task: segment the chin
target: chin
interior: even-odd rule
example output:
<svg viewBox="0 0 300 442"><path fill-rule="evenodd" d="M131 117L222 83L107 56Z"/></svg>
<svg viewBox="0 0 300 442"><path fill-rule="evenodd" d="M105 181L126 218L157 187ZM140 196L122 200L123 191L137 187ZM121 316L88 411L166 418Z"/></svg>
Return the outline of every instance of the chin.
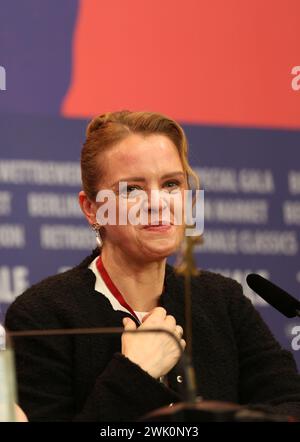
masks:
<svg viewBox="0 0 300 442"><path fill-rule="evenodd" d="M171 243L168 241L161 240L160 244L156 243L157 244L151 244L150 241L145 245L141 248L142 252L144 258L151 260L158 260L166 258L171 255L175 253L178 249L179 247L179 243L174 241Z"/></svg>

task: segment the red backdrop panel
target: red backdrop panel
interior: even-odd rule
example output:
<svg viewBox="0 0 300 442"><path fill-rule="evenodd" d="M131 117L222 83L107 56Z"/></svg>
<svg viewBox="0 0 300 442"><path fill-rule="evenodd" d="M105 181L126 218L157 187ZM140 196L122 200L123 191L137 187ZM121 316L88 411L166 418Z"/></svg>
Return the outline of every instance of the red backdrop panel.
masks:
<svg viewBox="0 0 300 442"><path fill-rule="evenodd" d="M299 33L300 0L177 0L153 0L149 2L138 0L116 0L112 2L99 0L81 0L73 46L73 73L70 87L63 102L61 110L64 116L82 117L122 108L152 110L158 110L184 122L200 123L300 128L300 91L294 91L291 86L292 77L291 72L292 67L300 64Z"/></svg>

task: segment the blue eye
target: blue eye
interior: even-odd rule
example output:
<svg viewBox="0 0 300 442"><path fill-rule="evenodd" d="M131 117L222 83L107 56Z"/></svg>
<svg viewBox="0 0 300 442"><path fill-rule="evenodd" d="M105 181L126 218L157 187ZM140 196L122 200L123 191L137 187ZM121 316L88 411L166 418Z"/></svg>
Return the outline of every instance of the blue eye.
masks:
<svg viewBox="0 0 300 442"><path fill-rule="evenodd" d="M126 185L128 186L124 186L119 194L126 198L130 196L134 197L138 191L142 190L142 188L140 186L136 185Z"/></svg>
<svg viewBox="0 0 300 442"><path fill-rule="evenodd" d="M164 183L164 187L165 187L171 190L175 189L179 187L181 183L177 180L171 180Z"/></svg>
<svg viewBox="0 0 300 442"><path fill-rule="evenodd" d="M128 193L129 193L135 190L141 190L141 187L137 185L128 185L126 190L127 192Z"/></svg>

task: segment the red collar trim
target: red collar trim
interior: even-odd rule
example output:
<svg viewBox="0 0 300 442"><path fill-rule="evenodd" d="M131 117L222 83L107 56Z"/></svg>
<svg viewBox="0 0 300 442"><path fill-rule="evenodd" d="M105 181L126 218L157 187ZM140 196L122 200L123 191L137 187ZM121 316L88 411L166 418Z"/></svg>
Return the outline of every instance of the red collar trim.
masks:
<svg viewBox="0 0 300 442"><path fill-rule="evenodd" d="M124 308L125 308L135 317L138 322L140 322L137 316L133 310L125 300L123 296L113 282L105 268L102 261L101 256L99 256L96 262L96 265L99 272L104 282L112 294Z"/></svg>

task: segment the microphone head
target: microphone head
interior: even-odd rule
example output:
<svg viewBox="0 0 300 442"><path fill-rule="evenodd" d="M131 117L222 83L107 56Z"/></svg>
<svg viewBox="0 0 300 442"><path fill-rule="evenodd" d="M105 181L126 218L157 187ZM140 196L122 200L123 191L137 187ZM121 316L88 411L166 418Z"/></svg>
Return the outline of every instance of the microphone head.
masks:
<svg viewBox="0 0 300 442"><path fill-rule="evenodd" d="M268 303L284 315L289 318L295 317L300 309L300 302L294 298L282 289L274 284L263 277L257 274L252 273L247 276L246 280L249 287L260 296Z"/></svg>

